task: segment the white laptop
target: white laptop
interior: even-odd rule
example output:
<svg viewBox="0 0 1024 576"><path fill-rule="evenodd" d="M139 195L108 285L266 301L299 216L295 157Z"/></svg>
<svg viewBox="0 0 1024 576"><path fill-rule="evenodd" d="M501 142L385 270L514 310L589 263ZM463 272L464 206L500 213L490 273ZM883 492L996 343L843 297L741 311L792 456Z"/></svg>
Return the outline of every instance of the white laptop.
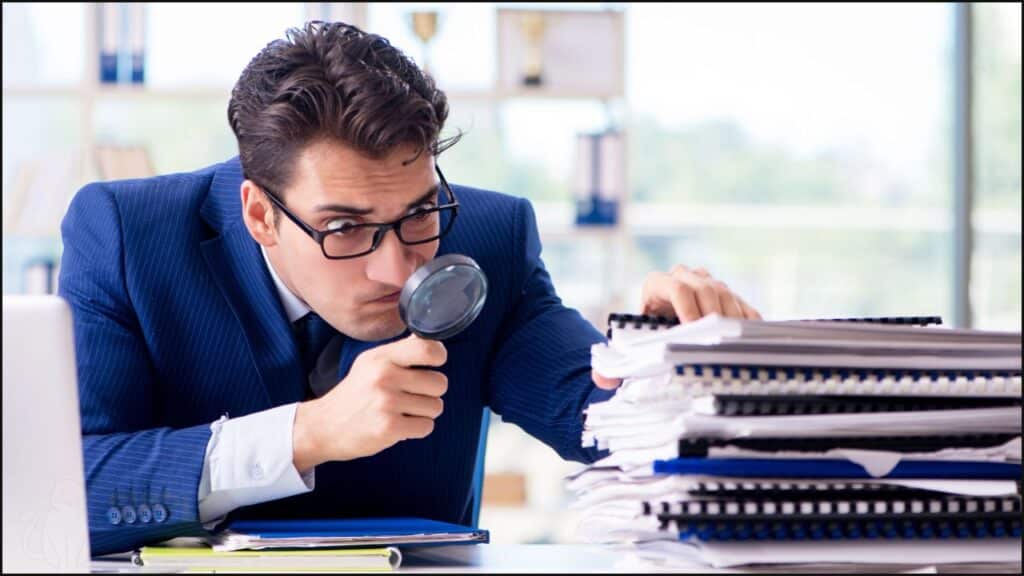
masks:
<svg viewBox="0 0 1024 576"><path fill-rule="evenodd" d="M71 311L66 302L57 296L3 296L3 572L87 572L89 568L89 548L77 380Z"/></svg>

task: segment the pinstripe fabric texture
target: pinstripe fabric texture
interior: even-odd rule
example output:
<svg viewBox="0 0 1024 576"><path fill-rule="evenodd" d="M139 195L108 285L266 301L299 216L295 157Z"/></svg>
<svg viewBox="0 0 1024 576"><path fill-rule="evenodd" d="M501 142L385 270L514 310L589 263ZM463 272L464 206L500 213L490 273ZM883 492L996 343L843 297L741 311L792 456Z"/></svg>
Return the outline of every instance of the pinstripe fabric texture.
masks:
<svg viewBox="0 0 1024 576"><path fill-rule="evenodd" d="M91 546L93 555L121 551L175 536L205 533L198 521L197 493L210 424L223 414L235 417L304 399L304 382L297 345L259 249L241 221L239 193L242 173L237 158L193 173L87 185L76 194L62 224L64 246L59 292L73 307L78 364ZM471 483L482 409L485 404L567 458L588 463L601 454L580 446L583 407L611 395L591 385L589 347L604 337L575 311L562 306L540 258L540 245L532 208L525 199L458 186L454 188L463 207L452 231L442 242L438 253L459 252L475 258L489 278L490 291L481 315L467 330L446 342L450 361L441 369L450 379L444 410L429 438L402 442L372 457L317 467L314 492L236 510L229 518L385 516L415 516L469 524L471 511ZM381 343L343 340L338 373L343 377L358 353ZM141 510L143 506L166 508L166 518L155 514L111 514L112 508Z"/></svg>

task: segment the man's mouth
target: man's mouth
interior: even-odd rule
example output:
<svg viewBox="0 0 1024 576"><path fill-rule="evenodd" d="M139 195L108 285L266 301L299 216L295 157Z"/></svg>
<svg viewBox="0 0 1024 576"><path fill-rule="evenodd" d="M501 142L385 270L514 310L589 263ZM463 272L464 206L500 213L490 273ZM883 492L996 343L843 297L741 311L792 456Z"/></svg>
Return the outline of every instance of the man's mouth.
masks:
<svg viewBox="0 0 1024 576"><path fill-rule="evenodd" d="M397 303L399 300L401 291L396 291L376 299L372 300L371 303Z"/></svg>

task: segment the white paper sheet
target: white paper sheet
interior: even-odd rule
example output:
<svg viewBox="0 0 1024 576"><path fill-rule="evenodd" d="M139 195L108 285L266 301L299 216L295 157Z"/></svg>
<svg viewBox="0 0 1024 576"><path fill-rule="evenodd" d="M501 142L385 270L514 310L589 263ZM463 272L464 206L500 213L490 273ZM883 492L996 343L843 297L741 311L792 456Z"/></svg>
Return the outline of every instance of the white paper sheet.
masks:
<svg viewBox="0 0 1024 576"><path fill-rule="evenodd" d="M668 540L656 540L634 544L632 565L639 567L645 563L666 568L712 567L722 569L744 566L785 565L801 565L802 571L815 564L842 564L838 568L854 569L858 566L917 566L903 573L935 573L933 566L947 564L975 564L982 573L985 567L1012 567L1021 563L1020 540L1008 538L1003 539L969 540L890 541L798 542L734 542L694 544ZM822 573L840 572L822 565Z"/></svg>
<svg viewBox="0 0 1024 576"><path fill-rule="evenodd" d="M984 562L1021 563L1020 539L1010 538L990 538L969 540L923 540L919 541L867 540L831 542L710 542L701 545L703 557L714 567L725 567L752 564L775 564L821 562L895 564L939 564Z"/></svg>

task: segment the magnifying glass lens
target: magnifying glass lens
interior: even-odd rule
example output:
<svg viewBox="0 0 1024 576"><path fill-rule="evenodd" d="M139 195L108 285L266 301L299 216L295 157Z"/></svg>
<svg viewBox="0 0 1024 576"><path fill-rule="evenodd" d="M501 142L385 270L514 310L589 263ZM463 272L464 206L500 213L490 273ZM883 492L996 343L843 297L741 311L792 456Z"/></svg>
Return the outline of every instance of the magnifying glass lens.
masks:
<svg viewBox="0 0 1024 576"><path fill-rule="evenodd" d="M434 339L450 338L464 329L477 317L486 299L487 283L483 272L473 260L461 255L449 254L429 262L414 273L403 290L400 300L400 312L409 329L422 337Z"/></svg>

